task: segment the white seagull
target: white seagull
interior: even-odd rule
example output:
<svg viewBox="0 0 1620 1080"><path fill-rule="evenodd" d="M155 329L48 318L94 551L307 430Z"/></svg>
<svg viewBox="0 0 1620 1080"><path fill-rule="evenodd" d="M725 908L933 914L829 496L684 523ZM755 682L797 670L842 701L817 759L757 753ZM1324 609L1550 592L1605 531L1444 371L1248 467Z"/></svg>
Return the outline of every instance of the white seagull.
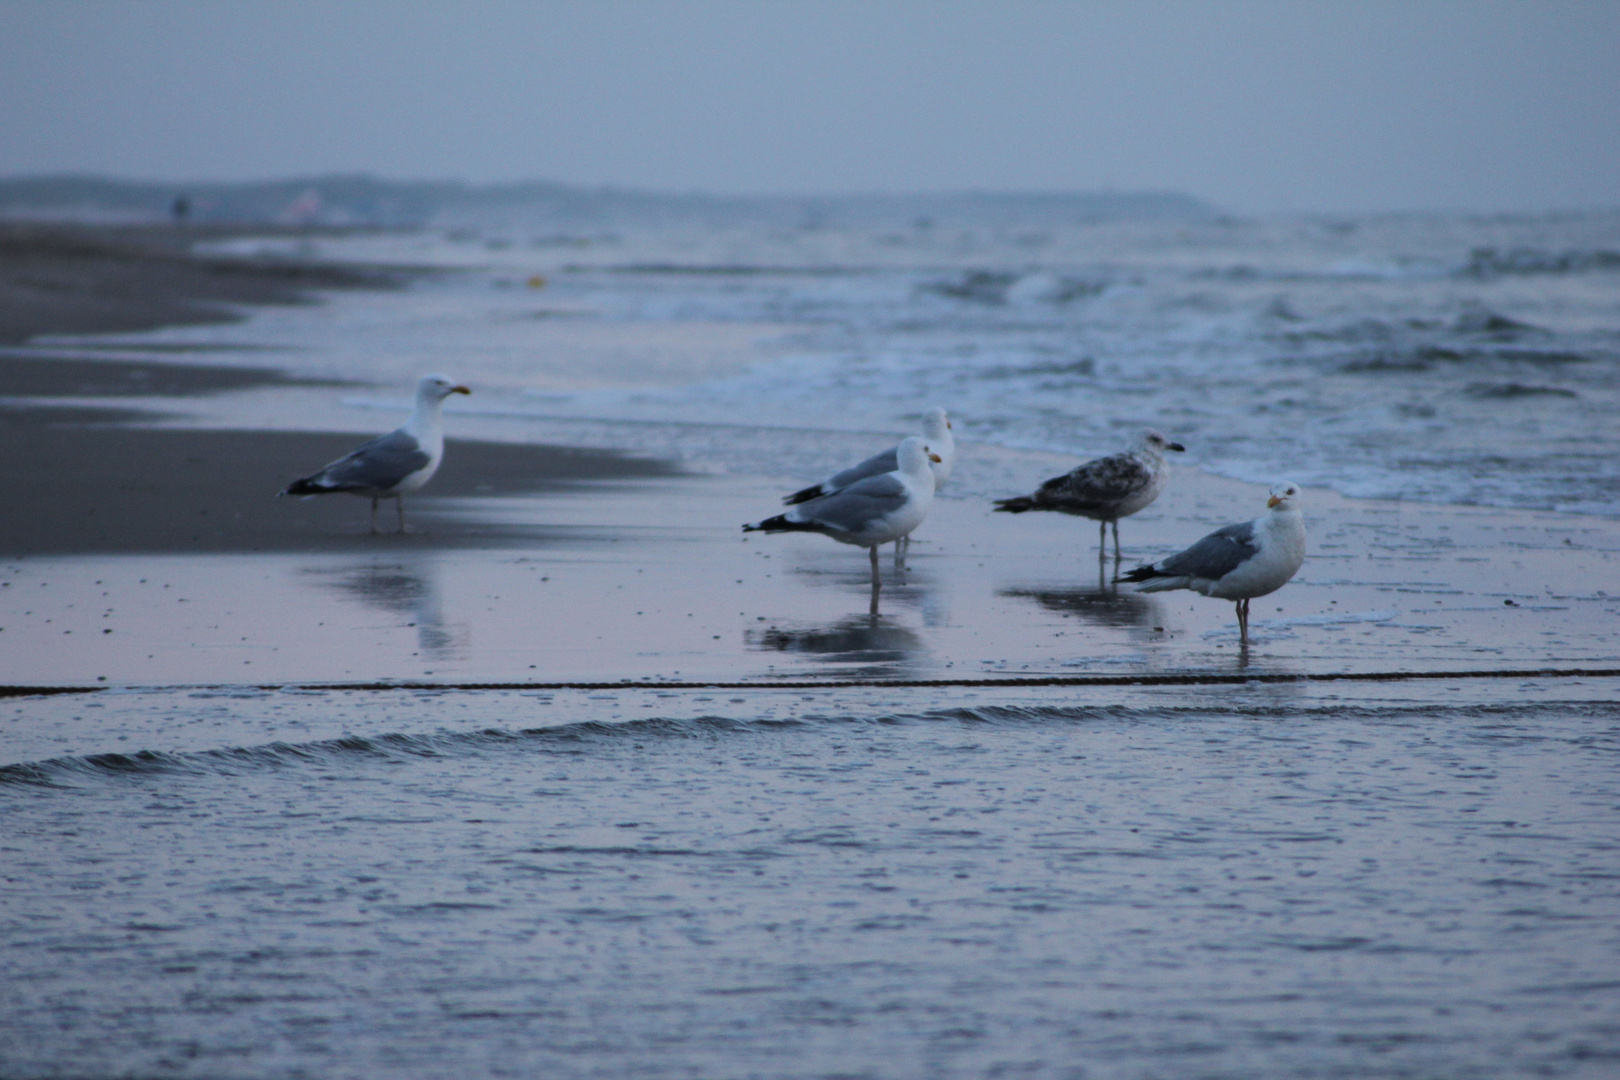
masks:
<svg viewBox="0 0 1620 1080"><path fill-rule="evenodd" d="M292 482L281 495L308 496L341 492L371 498L371 532L375 535L378 502L386 498L395 498L400 532L405 530L403 497L420 489L432 478L441 463L444 447L442 405L450 394L470 394L471 390L441 374L429 374L419 380L413 411L403 426L366 443L312 475Z"/></svg>
<svg viewBox="0 0 1620 1080"><path fill-rule="evenodd" d="M833 475L819 483L783 497L784 505L796 505L837 492L862 479L895 471L899 468L897 445ZM951 475L955 454L955 445L952 427L945 409L934 407L925 411L920 419L923 436L932 455L930 462L936 492L941 489ZM897 568L901 566L910 538L909 533L896 542L895 556Z"/></svg>
<svg viewBox="0 0 1620 1080"><path fill-rule="evenodd" d="M912 436L902 441L896 449L897 469L859 479L831 493L800 503L785 513L755 524L743 526L744 531L807 531L823 533L836 541L869 548L874 596L881 585L877 551L880 545L903 538L921 523L930 509L936 484L931 465L940 464L940 455L932 451L922 436Z"/></svg>
<svg viewBox="0 0 1620 1080"><path fill-rule="evenodd" d="M1112 522L1116 563L1120 557L1118 520L1142 510L1156 499L1168 481L1169 467L1162 454L1167 450L1181 452L1186 448L1149 429L1126 451L1084 463L1068 473L1044 482L1032 495L996 500L996 510L1019 514L1031 510L1055 511L1099 520L1099 560L1105 554L1108 525Z"/></svg>
<svg viewBox="0 0 1620 1080"><path fill-rule="evenodd" d="M897 445L837 473L819 483L783 497L784 505L797 505L841 490L861 479L895 471L899 468ZM936 492L943 486L950 476L954 462L955 446L952 426L944 408L931 408L922 414L921 425L924 439L933 456L930 460Z"/></svg>
<svg viewBox="0 0 1620 1080"><path fill-rule="evenodd" d="M1250 599L1271 593L1287 583L1299 569L1305 557L1306 534L1298 501L1302 489L1292 482L1281 482L1271 487L1267 513L1252 521L1222 527L1183 551L1157 562L1137 568L1114 580L1139 584L1141 593L1187 588L1208 597L1235 600L1242 644L1248 645L1248 622Z"/></svg>

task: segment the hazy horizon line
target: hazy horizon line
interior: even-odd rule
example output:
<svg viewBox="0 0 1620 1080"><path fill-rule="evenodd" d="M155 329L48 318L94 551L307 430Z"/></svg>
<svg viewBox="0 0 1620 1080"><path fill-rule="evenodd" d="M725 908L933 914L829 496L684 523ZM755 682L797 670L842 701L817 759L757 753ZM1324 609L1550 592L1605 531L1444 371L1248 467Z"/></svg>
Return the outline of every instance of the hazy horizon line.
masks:
<svg viewBox="0 0 1620 1080"><path fill-rule="evenodd" d="M311 185L326 182L364 182L384 186L438 188L485 195L526 188L548 188L567 192L703 200L817 200L937 198L1084 198L1093 197L1174 199L1195 202L1217 218L1251 218L1344 215L1378 217L1426 214L1453 216L1534 216L1620 212L1620 203L1579 205L1474 207L1438 204L1387 208L1312 208L1265 210L1227 207L1191 191L1169 187L1048 187L852 188L829 190L723 190L711 188L652 187L613 181L577 181L533 176L507 179L485 180L439 176L394 176L368 170L338 170L245 178L182 178L65 170L0 174L0 185L76 182L172 189L175 196L187 194L186 188L242 188Z"/></svg>

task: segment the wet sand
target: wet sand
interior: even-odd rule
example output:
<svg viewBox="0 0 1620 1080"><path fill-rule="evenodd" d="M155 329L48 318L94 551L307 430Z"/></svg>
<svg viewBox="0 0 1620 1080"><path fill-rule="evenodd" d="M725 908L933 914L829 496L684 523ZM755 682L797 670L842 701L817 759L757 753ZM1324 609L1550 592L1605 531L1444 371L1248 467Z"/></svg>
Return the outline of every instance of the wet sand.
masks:
<svg viewBox="0 0 1620 1080"><path fill-rule="evenodd" d="M0 222L0 344L20 344L42 334L124 332L154 329L163 326L236 321L242 317L238 305L310 303L312 290L391 287L407 277L408 271L332 265L293 260L203 258L190 254L193 243L237 235L245 230L194 226L138 226L120 227ZM293 237L309 230L278 230L273 227L253 229L254 234L281 232Z"/></svg>
<svg viewBox="0 0 1620 1080"><path fill-rule="evenodd" d="M675 471L667 464L597 451L448 439L445 462L424 497L407 499L408 534L368 535L369 500L345 495L284 499L276 496L291 480L314 471L376 434L204 431L112 426L141 415L130 411L37 407L0 410L0 457L29 464L0 478L0 499L29 511L0 516L0 554L12 556L155 553L230 553L333 550L416 551L428 547L502 546L523 541L524 530L482 522L444 510L456 499L555 490L582 482L667 476ZM381 528L395 529L395 512L391 501L378 513Z"/></svg>
<svg viewBox="0 0 1620 1080"><path fill-rule="evenodd" d="M744 537L737 526L768 513L786 484L755 478L651 476L591 481L543 493L455 495L451 484L417 503L422 532L402 538L366 535L363 499L309 508L333 517L312 523L284 500L263 499L266 514L287 513L272 535L289 544L275 551L198 554L178 546L4 559L0 564L0 683L92 685L573 682L993 679L1190 673L1267 675L1620 667L1620 590L1614 590L1620 530L1604 519L1358 501L1307 491L1311 553L1296 580L1254 607L1253 647L1240 650L1231 604L1184 593L1145 595L1111 584L1112 560L1099 572L1091 524L1057 516L1009 518L974 500L941 498L918 534L903 580L885 555L880 617L871 618L865 553L815 536ZM1160 502L1124 526L1129 553L1151 559L1263 504L1261 488L1185 472ZM196 514L196 493L169 487L161 505L177 517ZM219 535L250 543L245 519ZM177 534L160 523L146 538Z"/></svg>

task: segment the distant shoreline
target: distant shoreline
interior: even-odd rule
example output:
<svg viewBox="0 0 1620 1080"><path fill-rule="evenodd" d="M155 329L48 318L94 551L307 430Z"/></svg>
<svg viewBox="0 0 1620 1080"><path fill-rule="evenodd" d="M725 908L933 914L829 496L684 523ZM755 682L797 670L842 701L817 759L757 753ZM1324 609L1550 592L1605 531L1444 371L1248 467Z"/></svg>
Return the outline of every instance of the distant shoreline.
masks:
<svg viewBox="0 0 1620 1080"><path fill-rule="evenodd" d="M197 242L251 233L259 236L273 227L229 227L178 225L86 225L0 221L0 345L22 345L39 335L138 332L167 326L233 322L243 318L232 305L280 305L310 303L312 290L400 287L412 272L404 270L328 264L311 260L226 258L194 255L192 249ZM276 229L288 235L329 235L332 230Z"/></svg>
<svg viewBox="0 0 1620 1080"><path fill-rule="evenodd" d="M667 224L673 221L745 220L779 227L928 226L936 223L988 225L998 227L1126 221L1205 221L1222 217L1222 211L1190 195L1172 191L1072 191L846 192L835 194L730 194L573 185L543 181L478 184L444 180L394 181L359 174L234 182L153 182L78 175L0 177L0 218L94 222L167 222L181 199L189 222L211 225L414 228L486 218L491 210L544 221L558 228L609 228L629 223Z"/></svg>

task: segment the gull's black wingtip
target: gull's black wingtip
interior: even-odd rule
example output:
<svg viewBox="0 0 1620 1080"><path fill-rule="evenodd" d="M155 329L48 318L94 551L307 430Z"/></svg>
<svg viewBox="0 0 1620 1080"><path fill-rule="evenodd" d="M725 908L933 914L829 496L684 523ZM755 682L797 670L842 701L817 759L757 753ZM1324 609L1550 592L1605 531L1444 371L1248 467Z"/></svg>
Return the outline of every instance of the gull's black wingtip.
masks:
<svg viewBox="0 0 1620 1080"><path fill-rule="evenodd" d="M1140 583L1162 575L1151 564L1135 568L1123 575L1114 578L1114 583Z"/></svg>
<svg viewBox="0 0 1620 1080"><path fill-rule="evenodd" d="M814 522L797 521L791 520L785 515L778 515L755 524L742 526L745 532L758 531L772 532L795 531L803 531L818 532L825 531L825 527Z"/></svg>
<svg viewBox="0 0 1620 1080"><path fill-rule="evenodd" d="M278 496L305 496L326 493L329 489L315 486L310 482L312 478L304 478L291 482Z"/></svg>
<svg viewBox="0 0 1620 1080"><path fill-rule="evenodd" d="M819 497L823 494L822 485L817 484L783 497L782 501L784 505L796 505Z"/></svg>
<svg viewBox="0 0 1620 1080"><path fill-rule="evenodd" d="M995 510L1000 512L1019 513L1025 512L1035 508L1034 500L1029 496L1020 496L995 501Z"/></svg>

